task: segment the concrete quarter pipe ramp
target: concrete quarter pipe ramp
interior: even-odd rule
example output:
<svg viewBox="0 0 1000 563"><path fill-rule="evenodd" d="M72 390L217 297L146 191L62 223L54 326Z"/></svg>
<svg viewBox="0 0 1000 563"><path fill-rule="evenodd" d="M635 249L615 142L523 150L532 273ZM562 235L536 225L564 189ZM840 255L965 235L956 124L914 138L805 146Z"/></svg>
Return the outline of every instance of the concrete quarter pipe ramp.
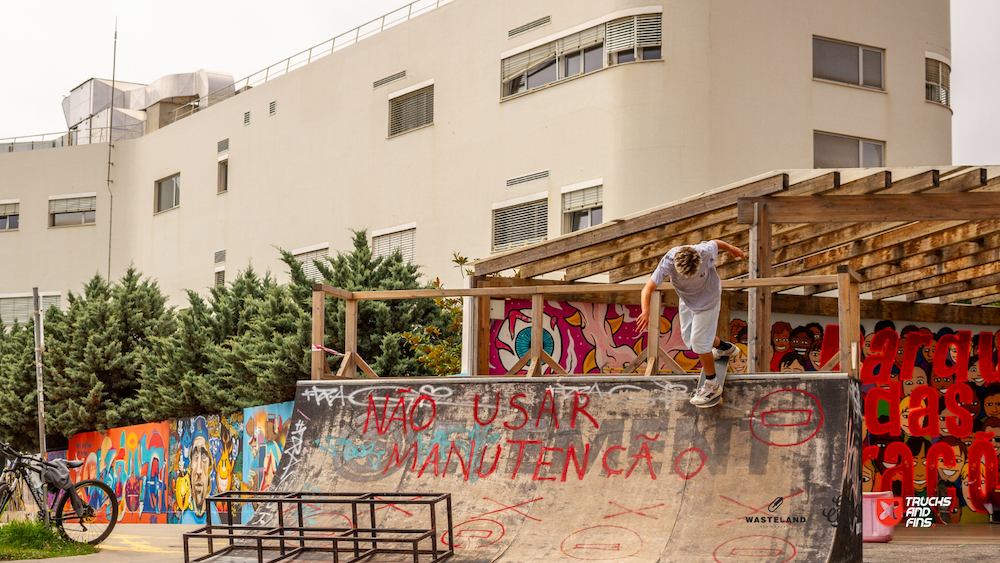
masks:
<svg viewBox="0 0 1000 563"><path fill-rule="evenodd" d="M841 374L730 376L722 406L700 410L687 403L695 377L462 378L299 382L286 449L271 489L334 492L452 492L454 499L455 561L513 563L535 561L712 562L861 561L860 482L861 407L858 385ZM412 514L389 505L378 509L380 525L403 527ZM345 515L315 510L306 515L310 525L344 526ZM253 523L266 523L276 516L263 506Z"/></svg>

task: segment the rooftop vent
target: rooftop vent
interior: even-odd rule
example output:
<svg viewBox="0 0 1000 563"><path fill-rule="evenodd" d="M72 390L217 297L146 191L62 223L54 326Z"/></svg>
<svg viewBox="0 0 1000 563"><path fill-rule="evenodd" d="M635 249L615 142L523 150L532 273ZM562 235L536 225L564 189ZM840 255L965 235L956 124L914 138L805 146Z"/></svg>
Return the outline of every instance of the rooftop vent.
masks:
<svg viewBox="0 0 1000 563"><path fill-rule="evenodd" d="M229 140L228 138L218 142L218 152L220 153L228 150L229 146Z"/></svg>
<svg viewBox="0 0 1000 563"><path fill-rule="evenodd" d="M508 39L517 35L528 31L551 23L551 16L546 16L537 20L536 20L515 28L508 31Z"/></svg>

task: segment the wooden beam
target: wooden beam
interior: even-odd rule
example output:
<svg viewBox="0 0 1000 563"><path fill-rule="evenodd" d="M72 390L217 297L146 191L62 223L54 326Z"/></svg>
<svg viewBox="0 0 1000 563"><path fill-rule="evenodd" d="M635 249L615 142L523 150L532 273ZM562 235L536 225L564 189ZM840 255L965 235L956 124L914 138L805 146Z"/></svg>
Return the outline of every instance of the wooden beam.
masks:
<svg viewBox="0 0 1000 563"><path fill-rule="evenodd" d="M879 194L850 196L810 196L775 198L742 198L738 204L738 221L745 224L752 221L753 203L767 201L771 208L771 214L781 223L799 223L921 221L988 220L1000 217L1000 193L994 192L967 193Z"/></svg>
<svg viewBox="0 0 1000 563"><path fill-rule="evenodd" d="M380 376L374 372L374 371L359 354L354 356L354 360L356 364L361 370L361 371L367 375L371 378L379 378Z"/></svg>
<svg viewBox="0 0 1000 563"><path fill-rule="evenodd" d="M338 377L346 377L352 379L356 377L356 366L355 359L358 353L357 347L358 323L358 301L354 299L349 299L345 301L346 308L345 313L345 355Z"/></svg>
<svg viewBox="0 0 1000 563"><path fill-rule="evenodd" d="M543 325L543 296L539 294L532 295L531 324L531 329L530 352L531 360L528 369L527 377L532 377L541 376L543 371L542 366L543 361L541 356L544 330Z"/></svg>
<svg viewBox="0 0 1000 563"><path fill-rule="evenodd" d="M890 297L927 291L927 295L918 299L941 295L946 293L931 294L935 288L987 276L998 271L996 260L1000 259L1000 250L992 249L974 256L958 259L941 265L912 271L862 284L862 292L871 291L874 299L884 299Z"/></svg>
<svg viewBox="0 0 1000 563"><path fill-rule="evenodd" d="M683 374L687 373L674 358L673 358L661 347L657 347L658 356L660 361L667 365L673 374Z"/></svg>
<svg viewBox="0 0 1000 563"><path fill-rule="evenodd" d="M484 275L518 267L525 264L612 240L698 215L732 206L741 197L755 197L769 195L788 188L788 174L778 174L752 183L734 188L706 193L694 199L683 200L648 212L630 219L611 222L597 227L530 246L526 248L477 261L474 266L476 275Z"/></svg>
<svg viewBox="0 0 1000 563"><path fill-rule="evenodd" d="M1000 300L996 298L996 294L1000 294L1000 284L992 284L986 286L973 289L966 291L945 295L938 297L939 303L954 303L969 300L974 305L990 304ZM977 304L975 300L982 300Z"/></svg>
<svg viewBox="0 0 1000 563"><path fill-rule="evenodd" d="M324 350L316 346L323 347L325 343L325 293L314 290L312 296L312 316L311 339L312 343L311 358L311 380L321 380L325 372L329 370Z"/></svg>
<svg viewBox="0 0 1000 563"><path fill-rule="evenodd" d="M730 326L730 295L732 292L726 291L722 291L720 301L720 309L716 335L720 340L728 342L731 341Z"/></svg>
<svg viewBox="0 0 1000 563"><path fill-rule="evenodd" d="M657 351L659 349L661 309L660 296L660 291L652 291L649 310L647 332L646 347L647 353L646 357L647 361L646 375L652 375L658 373L659 357Z"/></svg>
<svg viewBox="0 0 1000 563"><path fill-rule="evenodd" d="M748 373L762 373L768 371L770 357L772 353L769 336L771 325L770 319L772 299L770 288L750 288L748 303ZM771 231L769 203L758 202L753 205L753 219L750 231L749 266L751 280L771 277L772 260L771 255Z"/></svg>
<svg viewBox="0 0 1000 563"><path fill-rule="evenodd" d="M317 283L312 286L314 292L317 291L322 291L329 295L343 299L353 299L352 292L323 284Z"/></svg>
<svg viewBox="0 0 1000 563"><path fill-rule="evenodd" d="M857 379L858 377L860 346L860 309L858 285L861 277L848 266L839 266L837 270L838 276L838 317L840 344L840 356L845 360L841 364L841 372L846 373Z"/></svg>
<svg viewBox="0 0 1000 563"><path fill-rule="evenodd" d="M531 355L529 351L519 358L519 360L507 371L506 375L510 376L517 375L520 370L525 367L531 359Z"/></svg>
<svg viewBox="0 0 1000 563"><path fill-rule="evenodd" d="M964 292L995 284L1000 283L1000 273L993 273L979 276L974 276L965 280L941 285L905 294L904 299L909 302L918 301L935 297L939 297L955 293Z"/></svg>
<svg viewBox="0 0 1000 563"><path fill-rule="evenodd" d="M476 310L476 328L477 334L476 343L477 347L475 360L471 369L473 374L490 374L490 353L492 344L491 339L490 296L474 297L477 301ZM481 288L487 279L473 275L471 286L475 288Z"/></svg>
<svg viewBox="0 0 1000 563"><path fill-rule="evenodd" d="M899 322L922 323L962 324L989 326L1000 326L1000 307L983 307L890 301L861 300L861 318L878 320L889 319ZM792 314L819 317L838 317L838 300L834 298L780 294L773 294L773 313ZM747 310L748 293L735 292L731 296L731 307L735 310Z"/></svg>
<svg viewBox="0 0 1000 563"><path fill-rule="evenodd" d="M973 298L970 305L978 307L988 305L992 305L995 303L1000 302L1000 285L993 285L996 290L994 293L986 294L980 297ZM998 311L1000 311L1000 307L996 307Z"/></svg>

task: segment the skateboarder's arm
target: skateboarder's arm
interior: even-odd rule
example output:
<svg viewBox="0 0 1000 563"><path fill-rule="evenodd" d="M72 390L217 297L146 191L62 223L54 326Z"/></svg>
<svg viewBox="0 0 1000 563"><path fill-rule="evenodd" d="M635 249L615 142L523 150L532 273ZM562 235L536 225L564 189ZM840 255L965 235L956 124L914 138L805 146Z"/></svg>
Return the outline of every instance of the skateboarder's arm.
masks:
<svg viewBox="0 0 1000 563"><path fill-rule="evenodd" d="M728 252L734 256L740 259L745 259L745 254L741 249L726 242L721 240L713 240L718 246L719 250Z"/></svg>
<svg viewBox="0 0 1000 563"><path fill-rule="evenodd" d="M651 279L649 279L641 291L641 298L640 302L641 306L641 312L637 322L637 329L640 333L646 329L649 321L649 310L652 293L657 287L656 283Z"/></svg>

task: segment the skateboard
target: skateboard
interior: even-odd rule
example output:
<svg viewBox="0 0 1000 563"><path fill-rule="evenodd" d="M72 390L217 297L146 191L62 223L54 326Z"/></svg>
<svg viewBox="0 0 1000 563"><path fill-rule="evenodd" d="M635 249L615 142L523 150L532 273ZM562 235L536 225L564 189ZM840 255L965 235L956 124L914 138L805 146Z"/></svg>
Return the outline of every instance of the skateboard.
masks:
<svg viewBox="0 0 1000 563"><path fill-rule="evenodd" d="M723 356L723 357L714 361L716 376L719 380L719 384L724 387L729 365L730 356ZM719 395L719 396L704 404L694 406L701 408L708 408L716 406L721 402L722 394ZM706 379L704 369L702 369L697 388L699 388L704 384Z"/></svg>

